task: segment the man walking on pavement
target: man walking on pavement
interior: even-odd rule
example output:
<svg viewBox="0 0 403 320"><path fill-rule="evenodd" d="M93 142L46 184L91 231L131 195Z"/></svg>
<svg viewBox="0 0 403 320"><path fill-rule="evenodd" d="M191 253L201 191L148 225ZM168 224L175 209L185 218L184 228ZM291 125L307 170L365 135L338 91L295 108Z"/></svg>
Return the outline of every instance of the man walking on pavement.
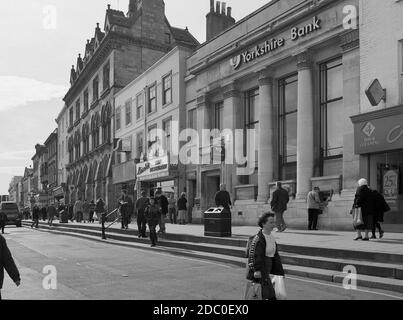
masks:
<svg viewBox="0 0 403 320"><path fill-rule="evenodd" d="M55 206L52 202L48 207L47 211L48 219L48 224L49 226L53 226L53 222L54 218L57 214L57 211Z"/></svg>
<svg viewBox="0 0 403 320"><path fill-rule="evenodd" d="M141 237L146 238L146 225L145 210L149 204L149 200L146 196L146 192L142 190L141 194L141 198L137 199L135 207L136 207L137 217L138 233L139 233L138 237L141 238Z"/></svg>
<svg viewBox="0 0 403 320"><path fill-rule="evenodd" d="M149 226L151 245L151 247L155 247L158 241L158 239L156 231L156 227L158 224L160 220L161 216L160 207L157 205L154 197L150 197L150 203L148 206L145 211L145 215L147 222Z"/></svg>
<svg viewBox="0 0 403 320"><path fill-rule="evenodd" d="M159 187L156 192L155 199L157 204L160 208L161 215L159 225L159 229L158 233L160 233L164 234L166 231L165 221L167 213L168 213L168 207L169 203L167 197L162 193L162 189L163 188Z"/></svg>
<svg viewBox="0 0 403 320"><path fill-rule="evenodd" d="M4 234L4 230L7 223L7 216L4 212L0 212L0 227L2 234Z"/></svg>
<svg viewBox="0 0 403 320"><path fill-rule="evenodd" d="M283 232L287 229L287 225L286 224L283 216L285 211L287 210L287 205L289 201L289 195L288 191L283 188L282 187L282 183L277 181L276 185L276 189L273 194L271 204L271 208L273 212L274 212L276 216L276 220L277 230L279 232Z"/></svg>
<svg viewBox="0 0 403 320"><path fill-rule="evenodd" d="M122 226L121 229L128 229L130 217L132 212L133 207L133 203L132 198L128 196L127 191L128 190L122 190L122 194L120 199L119 200L120 209L121 215L121 222Z"/></svg>
<svg viewBox="0 0 403 320"><path fill-rule="evenodd" d="M6 241L4 237L0 235L0 300L2 300L1 294L1 290L3 286L4 278L4 269L5 269L12 280L13 280L17 287L20 286L21 278L20 280L20 275L12 256L10 251L7 245Z"/></svg>
<svg viewBox="0 0 403 320"><path fill-rule="evenodd" d="M31 227L32 229L35 225L36 230L39 226L40 210L38 206L38 205L35 204L33 209L32 212L32 217L33 223L32 223Z"/></svg>
<svg viewBox="0 0 403 320"><path fill-rule="evenodd" d="M225 209L230 210L232 205L231 199L230 195L228 191L226 191L226 186L225 184L221 184L220 187L220 191L217 192L215 196L215 202L217 207L222 207Z"/></svg>

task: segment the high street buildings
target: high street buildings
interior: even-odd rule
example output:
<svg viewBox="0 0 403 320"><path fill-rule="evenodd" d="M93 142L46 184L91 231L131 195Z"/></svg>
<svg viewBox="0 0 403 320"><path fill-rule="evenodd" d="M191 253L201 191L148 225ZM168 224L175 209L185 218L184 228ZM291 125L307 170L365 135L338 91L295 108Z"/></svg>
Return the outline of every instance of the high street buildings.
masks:
<svg viewBox="0 0 403 320"><path fill-rule="evenodd" d="M232 221L235 225L255 224L258 214L270 210L271 195L276 181L282 181L291 196L286 218L288 226L305 228L307 221L306 194L315 186L321 187L323 196L331 200L320 219L320 227L328 229L352 229L350 212L359 178L367 178L371 186L385 195L392 209L385 217L387 224L403 224L403 108L403 28L400 22L403 11L403 1L386 1L381 5L376 0L273 0L238 22L232 18L231 11L225 4L211 0L206 20L207 41L200 46L188 31L171 27L166 20L162 1L131 1L128 14L107 8L103 32L98 25L92 39L88 41L83 58L79 57L71 72L71 87L64 100L65 105L58 118L59 146L58 166L59 180L69 203L80 197L91 200L102 196L114 208L118 193L125 187L134 197L142 188L150 193L159 185L178 196L182 191L187 191L192 221L201 222L205 210L214 205L214 195L221 183L225 182L234 202ZM179 132L184 128L197 130L198 137L177 145L188 148L190 163L171 171L174 158L168 145L176 143L171 135L172 123L179 118ZM166 129L159 142L153 130ZM38 175L34 160L33 178Z"/></svg>
<svg viewBox="0 0 403 320"><path fill-rule="evenodd" d="M120 11L113 10L108 6L102 31L98 23L93 38L87 41L83 56L79 55L76 65L72 68L70 77L71 87L64 98L65 106L58 118L59 129L67 123L67 130L59 130L62 134L59 140L66 145L62 159L66 162L67 188L66 201L73 204L78 198L92 200L103 198L109 208L113 208L117 195L114 190L112 178L113 154L113 121L115 112L114 95L131 81L147 69L176 45L182 43L189 44L198 44L187 30L171 27L165 16L165 6L163 0L131 0L127 15Z"/></svg>

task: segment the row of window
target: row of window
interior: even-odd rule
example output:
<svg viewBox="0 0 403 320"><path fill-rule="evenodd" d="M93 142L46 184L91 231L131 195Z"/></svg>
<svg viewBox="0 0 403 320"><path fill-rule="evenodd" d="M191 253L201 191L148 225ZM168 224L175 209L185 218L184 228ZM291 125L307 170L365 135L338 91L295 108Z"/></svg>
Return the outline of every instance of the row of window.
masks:
<svg viewBox="0 0 403 320"><path fill-rule="evenodd" d="M145 108L144 103L145 99L147 104L146 106L147 114L149 114L157 111L157 82L148 87L145 91L140 93L136 95L135 101L136 107L136 122L144 117L144 110ZM162 105L164 106L172 103L172 73L170 73L162 78L162 86L161 97ZM129 126L132 122L133 100L129 99L125 104L124 108L125 122L125 126ZM122 127L122 108L120 105L116 110L115 125L116 123L116 130L120 130Z"/></svg>
<svg viewBox="0 0 403 320"><path fill-rule="evenodd" d="M74 127L74 122L80 120L82 112L87 112L89 109L89 88L85 88L83 95L83 110L81 110L81 100L82 99L78 98L75 104L75 108L71 107L69 111L69 127ZM108 62L103 68L103 92L110 88L110 63ZM97 75L92 82L92 92L93 94L92 99L93 103L99 99L99 76ZM75 117L73 116L75 112Z"/></svg>

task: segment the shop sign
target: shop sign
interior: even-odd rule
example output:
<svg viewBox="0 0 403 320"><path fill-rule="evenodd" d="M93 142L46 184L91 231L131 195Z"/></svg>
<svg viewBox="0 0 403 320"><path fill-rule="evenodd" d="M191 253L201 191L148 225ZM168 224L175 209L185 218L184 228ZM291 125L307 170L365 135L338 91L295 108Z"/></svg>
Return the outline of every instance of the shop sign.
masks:
<svg viewBox="0 0 403 320"><path fill-rule="evenodd" d="M399 185L398 186L399 180L399 172L396 170L391 170L386 172L383 178L383 188L384 196L386 200L396 200L398 195Z"/></svg>
<svg viewBox="0 0 403 320"><path fill-rule="evenodd" d="M392 150L403 149L403 114L371 120L363 123L363 122L355 124L355 154L367 154L377 152L383 152Z"/></svg>
<svg viewBox="0 0 403 320"><path fill-rule="evenodd" d="M137 164L137 178L139 181L150 180L161 177L168 176L169 174L169 165L168 156L163 156L165 157L156 158L149 161Z"/></svg>
<svg viewBox="0 0 403 320"><path fill-rule="evenodd" d="M276 50L284 46L286 42L285 38L274 38L264 42L263 44L259 45L252 49L246 51L230 59L230 63L234 70L239 68L242 64L246 64L251 62ZM316 16L312 18L312 22L300 28L298 27L293 27L291 31L290 40L295 41L312 33L316 31L321 29L321 20Z"/></svg>

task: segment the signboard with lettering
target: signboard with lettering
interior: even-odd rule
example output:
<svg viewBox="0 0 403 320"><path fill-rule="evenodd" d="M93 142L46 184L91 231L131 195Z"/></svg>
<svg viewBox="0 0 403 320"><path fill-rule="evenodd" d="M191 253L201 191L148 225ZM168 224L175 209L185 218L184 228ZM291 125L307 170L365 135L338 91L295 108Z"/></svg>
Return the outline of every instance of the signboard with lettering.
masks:
<svg viewBox="0 0 403 320"><path fill-rule="evenodd" d="M251 62L261 57L273 52L282 47L286 44L286 40L283 36L278 38L273 38L266 41L263 44L255 46L255 47L231 58L230 63L233 69L238 69L242 64L246 64ZM290 33L290 39L293 41L300 39L321 29L321 21L318 17L314 16L311 22L301 27L295 27L291 28Z"/></svg>
<svg viewBox="0 0 403 320"><path fill-rule="evenodd" d="M169 169L169 165L168 156L164 156L166 157L155 158L149 161L137 164L136 168L138 181L154 180L154 179L166 177L170 175Z"/></svg>
<svg viewBox="0 0 403 320"><path fill-rule="evenodd" d="M383 152L392 150L403 149L403 114L371 120L365 122L355 123L355 154L366 154L378 152Z"/></svg>
<svg viewBox="0 0 403 320"><path fill-rule="evenodd" d="M396 170L389 170L384 174L383 179L383 190L384 196L386 200L396 200L398 196L399 190L399 172Z"/></svg>

